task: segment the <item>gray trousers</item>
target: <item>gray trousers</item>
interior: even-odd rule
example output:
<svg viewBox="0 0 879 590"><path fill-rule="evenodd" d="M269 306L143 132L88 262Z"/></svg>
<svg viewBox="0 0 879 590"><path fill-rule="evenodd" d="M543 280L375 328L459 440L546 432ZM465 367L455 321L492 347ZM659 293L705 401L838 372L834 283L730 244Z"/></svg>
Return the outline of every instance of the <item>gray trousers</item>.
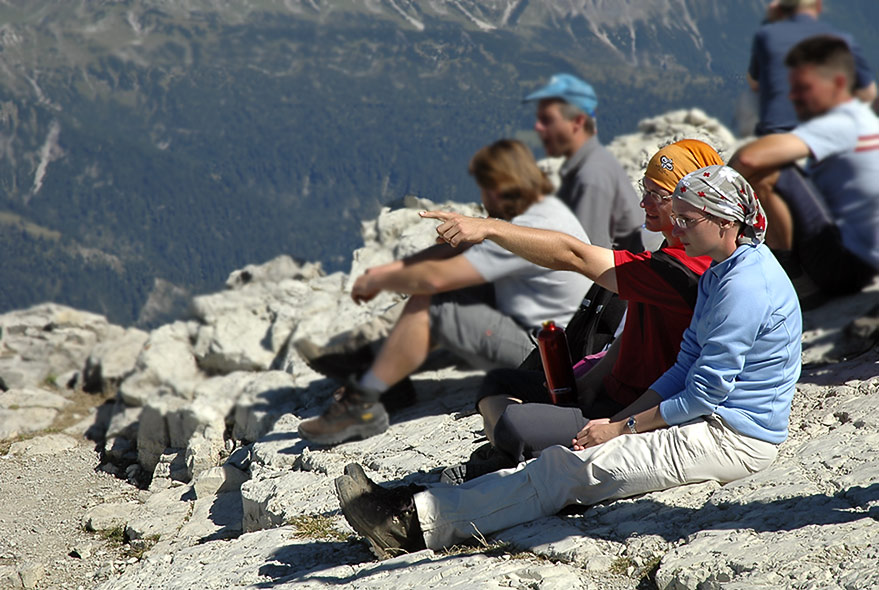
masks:
<svg viewBox="0 0 879 590"><path fill-rule="evenodd" d="M443 293L432 296L429 311L431 338L433 343L450 351L475 368L486 370L505 367L517 367L535 347L535 341L529 332L510 317L494 308L494 290L492 284L487 284Z"/></svg>

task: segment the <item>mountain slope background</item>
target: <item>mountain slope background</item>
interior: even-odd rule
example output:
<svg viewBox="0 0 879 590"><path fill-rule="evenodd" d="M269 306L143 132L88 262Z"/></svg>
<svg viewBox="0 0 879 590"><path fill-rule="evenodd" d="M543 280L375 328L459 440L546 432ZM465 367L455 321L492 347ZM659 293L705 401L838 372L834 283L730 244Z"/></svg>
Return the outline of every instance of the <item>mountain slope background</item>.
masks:
<svg viewBox="0 0 879 590"><path fill-rule="evenodd" d="M742 93L751 37L763 14L764 0L639 0L249 0L0 0L0 312L50 300L101 313L117 323L145 322L140 310L156 285L170 283L194 292L217 290L231 270L284 253L306 260L320 260L328 270L344 269L360 239L360 220L374 217L380 207L411 193L437 200L479 198L465 167L473 151L500 136L518 136L540 151L531 130L533 109L520 98L558 70L575 72L594 84L599 94L599 129L603 141L634 131L640 119L673 109L696 106L731 125L736 98ZM872 0L827 0L825 18L850 32L879 61L879 45L872 23L879 22L879 4Z"/></svg>

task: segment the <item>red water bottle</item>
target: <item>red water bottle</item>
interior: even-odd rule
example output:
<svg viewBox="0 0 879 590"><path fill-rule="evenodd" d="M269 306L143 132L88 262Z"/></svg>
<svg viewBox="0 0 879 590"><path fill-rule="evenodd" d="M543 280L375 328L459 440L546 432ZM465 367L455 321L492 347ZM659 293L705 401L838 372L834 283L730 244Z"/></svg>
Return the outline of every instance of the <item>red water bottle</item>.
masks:
<svg viewBox="0 0 879 590"><path fill-rule="evenodd" d="M570 354L565 333L563 329L555 325L554 321L546 321L537 336L540 354L545 373L547 387L553 404L567 406L577 406L577 392Z"/></svg>

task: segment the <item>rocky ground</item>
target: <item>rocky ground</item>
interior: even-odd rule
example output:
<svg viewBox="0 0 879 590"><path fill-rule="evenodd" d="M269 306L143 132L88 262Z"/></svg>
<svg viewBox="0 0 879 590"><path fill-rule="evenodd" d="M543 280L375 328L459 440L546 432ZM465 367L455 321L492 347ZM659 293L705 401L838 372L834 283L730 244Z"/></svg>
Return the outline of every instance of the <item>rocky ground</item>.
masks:
<svg viewBox="0 0 879 590"><path fill-rule="evenodd" d="M349 280L368 267L431 244L433 224L417 217L417 211L434 204L409 198L403 206L364 224L364 248L356 252L350 274L325 275L318 266L283 258L232 272L225 291L194 298L186 317L148 332L111 325L100 316L50 304L0 315L0 588L199 589L256 588L400 587L669 589L762 588L879 588L879 318L879 282L860 295L839 300L805 314L804 370L794 402L790 435L773 467L730 485L700 484L606 504L530 523L442 552L423 551L378 563L339 513L332 482L348 462L356 460L379 482L437 482L439 469L466 457L482 442L480 419L472 413L472 396L482 374L436 360L414 378L419 403L393 415L391 428L380 436L327 449L311 448L295 434L299 421L319 413L335 385L306 367L295 344L305 337L321 345L347 331L347 338L369 339L384 334L398 309L399 297L385 293L366 306L355 306L346 295ZM665 140L701 137L729 152L734 142L729 132L697 111L683 111L643 122L639 133L618 139L610 146L636 181L649 155Z"/></svg>
<svg viewBox="0 0 879 590"><path fill-rule="evenodd" d="M140 552L123 544L123 531L88 532L81 517L89 509L106 502L137 502L141 492L132 486L96 468L100 460L91 442L79 437L56 433L17 443L0 460L0 561L0 588L46 588L65 589L92 588L99 582L119 574L140 559Z"/></svg>

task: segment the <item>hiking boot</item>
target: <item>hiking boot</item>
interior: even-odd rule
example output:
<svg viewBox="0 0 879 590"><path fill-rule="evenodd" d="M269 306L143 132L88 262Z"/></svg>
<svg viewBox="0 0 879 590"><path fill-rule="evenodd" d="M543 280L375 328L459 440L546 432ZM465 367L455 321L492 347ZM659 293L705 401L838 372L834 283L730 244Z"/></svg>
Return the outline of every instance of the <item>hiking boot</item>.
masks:
<svg viewBox="0 0 879 590"><path fill-rule="evenodd" d="M330 347L321 347L306 339L302 339L295 342L295 347L310 368L315 371L340 383L344 383L353 375L358 378L371 367L376 358L371 345L367 344L351 349L346 349L340 346ZM414 387L410 379L406 377L383 393L380 400L388 412L394 412L413 405L416 401L416 395Z"/></svg>
<svg viewBox="0 0 879 590"><path fill-rule="evenodd" d="M352 479L360 488L360 493L365 493L376 492L382 488L371 480L368 477L360 464L356 463L350 463L344 467L344 474Z"/></svg>
<svg viewBox="0 0 879 590"><path fill-rule="evenodd" d="M343 383L351 373L359 376L370 368L376 358L370 343L357 346L345 346L341 345L329 346L319 346L307 339L300 339L294 343L296 350L312 370Z"/></svg>
<svg viewBox="0 0 879 590"><path fill-rule="evenodd" d="M350 463L344 467L344 474L352 479L359 487L362 493L393 494L398 494L408 490L412 495L426 489L426 486L415 484L408 484L404 486L397 486L390 490L382 487L371 480L366 474L362 466L357 463Z"/></svg>
<svg viewBox="0 0 879 590"><path fill-rule="evenodd" d="M303 421L299 424L298 431L301 438L317 444L332 445L350 440L367 438L385 432L389 425L389 417L381 402L375 401L379 396L377 392L366 390L351 379L346 385L338 389L333 395L333 401L321 416Z"/></svg>
<svg viewBox="0 0 879 590"><path fill-rule="evenodd" d="M506 454L498 450L489 443L485 443L474 451L467 462L447 467L443 470L440 477L440 482L453 485L459 485L480 476L502 469L515 467L517 463Z"/></svg>
<svg viewBox="0 0 879 590"><path fill-rule="evenodd" d="M350 475L342 475L334 481L342 512L349 524L359 533L368 539L376 556L383 559L397 555L421 550L426 548L415 509L414 494L424 489L420 486L409 486L398 488L382 488L367 478L361 468L356 479Z"/></svg>

